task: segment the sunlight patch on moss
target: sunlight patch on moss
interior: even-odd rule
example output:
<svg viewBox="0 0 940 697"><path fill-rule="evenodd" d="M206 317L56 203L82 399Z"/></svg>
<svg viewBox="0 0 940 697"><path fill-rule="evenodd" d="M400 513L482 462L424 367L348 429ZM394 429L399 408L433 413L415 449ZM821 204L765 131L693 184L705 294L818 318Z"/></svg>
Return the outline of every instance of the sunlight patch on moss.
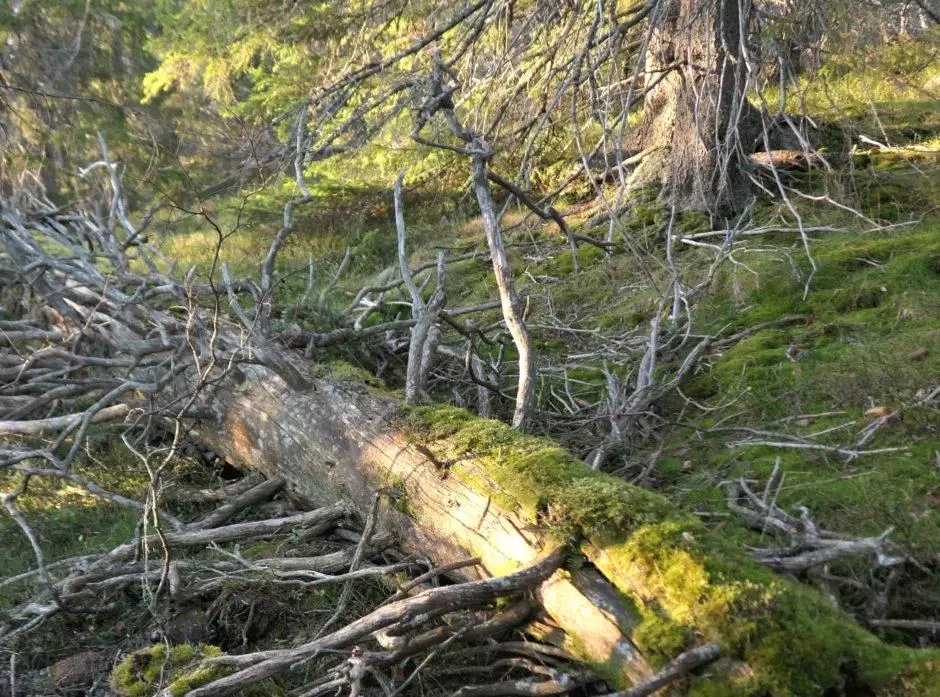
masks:
<svg viewBox="0 0 940 697"><path fill-rule="evenodd" d="M917 654L883 644L829 604L821 594L777 576L748 559L742 547L706 529L696 518L676 508L662 497L609 476L592 472L586 465L548 441L523 435L498 422L481 420L460 409L446 406L410 409L404 426L442 457L464 458L483 468L484 475L469 483L483 494L500 493L516 512L535 519L562 542L580 538L585 555L640 609L643 619L633 639L656 661L666 660L687 641L719 640L729 655L745 662L752 674L746 694L809 695L842 683L851 673L873 684L892 671L883 669L886 662L903 664Z"/></svg>
<svg viewBox="0 0 940 697"><path fill-rule="evenodd" d="M124 659L113 669L111 683L114 690L125 697L149 697L164 688L167 695L177 697L223 675L220 667L199 668L198 663L203 659L222 655L222 651L215 646L183 644L168 647L162 643L133 652Z"/></svg>

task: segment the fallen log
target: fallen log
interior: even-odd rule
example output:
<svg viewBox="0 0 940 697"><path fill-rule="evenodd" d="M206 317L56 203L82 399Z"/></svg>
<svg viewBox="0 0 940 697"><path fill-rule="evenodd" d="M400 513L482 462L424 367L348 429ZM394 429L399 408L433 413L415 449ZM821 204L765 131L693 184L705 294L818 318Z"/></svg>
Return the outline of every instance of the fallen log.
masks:
<svg viewBox="0 0 940 697"><path fill-rule="evenodd" d="M233 463L283 478L294 492L316 506L339 506L328 519L314 520L322 511L279 519L274 523L242 523L204 530L182 530L143 540L158 549L231 541L248 532L261 538L298 525L331 530L352 504L364 513L379 489L391 494L396 503L382 511L381 528L441 564L477 557L485 574L500 578L533 566L549 549L566 549L564 567L538 579L532 594L563 633L562 646L618 688L639 687L656 680L657 666L670 664L693 647L717 644L723 657L687 680L696 694L774 696L841 694L937 694L934 677L940 653L886 645L817 593L756 564L738 547L654 493L596 472L555 445L450 407L404 411L396 395L307 378L297 364L299 359L244 322L243 331L211 312L194 309L183 318L139 301L141 287L116 286L98 263L108 256L88 256L79 240L97 230L69 217L75 236L47 216L20 216L5 208L2 212L0 272L15 280L24 298L38 297L65 328L90 327L87 340L57 347L56 368L36 367L28 354L8 354L19 375L8 396L30 395L42 401L52 370L58 375L53 390L68 389L66 422L8 421L11 435L64 428L54 448L31 449L32 443L2 448L5 467L36 459L52 472L69 472L87 439L89 424L106 408L128 402L129 416L125 428L168 420L176 425L174 441L195 422L203 440ZM4 505L33 547L40 579L47 575L40 544L14 503L24 486L3 495ZM368 636L375 627L360 625L364 633L332 633L333 649ZM111 564L132 558L137 545L125 545L94 562ZM60 609L49 603L16 632L26 631ZM48 239L69 250L62 258L52 258L38 240ZM185 286L167 281L172 302L189 302ZM258 675L293 663L281 652ZM77 371L95 365L91 382ZM18 269L39 269L38 276L27 276ZM469 565L460 570L470 580L475 572Z"/></svg>
<svg viewBox="0 0 940 697"><path fill-rule="evenodd" d="M582 555L539 585L535 594L545 611L566 632L566 649L619 689L642 683L684 650L709 641L720 645L724 658L690 682L714 694L757 695L821 695L854 684L874 694L932 694L940 653L889 646L865 630L816 591L760 567L739 548L656 494L595 471L546 440L525 436L496 421L482 420L452 406L404 410L395 395L355 385L320 383L299 392L262 366L249 366L232 385L214 394L222 422L203 429L200 437L235 464L284 478L296 494L317 506L344 498L366 512L376 490L389 491L396 502L381 512L381 528L397 533L403 544L429 555L439 565L475 556L489 575L506 575L532 563L548 548L573 542ZM474 566L460 571L472 579Z"/></svg>

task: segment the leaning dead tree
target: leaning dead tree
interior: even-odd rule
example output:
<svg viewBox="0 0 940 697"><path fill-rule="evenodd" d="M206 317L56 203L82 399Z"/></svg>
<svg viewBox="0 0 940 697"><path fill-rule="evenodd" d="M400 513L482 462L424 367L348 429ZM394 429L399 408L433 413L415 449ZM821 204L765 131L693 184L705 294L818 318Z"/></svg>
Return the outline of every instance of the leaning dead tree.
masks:
<svg viewBox="0 0 940 697"><path fill-rule="evenodd" d="M64 478L116 503L138 507L143 524L139 541L116 550L106 564L128 564L120 579L154 579L153 597L186 584L186 559L174 566L174 548L236 539L246 529L223 525L232 508L188 524L168 512L160 494L165 462L185 439L205 443L237 465L279 478L314 511L263 523L253 534L280 534L286 526L318 525L357 509L367 521L343 582L358 572L368 541L388 532L404 551L427 555L461 582L395 601L333 630L288 648L204 659L223 674L189 693L202 696L230 694L331 652L364 645L318 686L352 684L396 661L400 651L422 651L455 635L482 636L476 626L433 625L454 613L527 590L542 616L525 631L576 659L582 665L526 690L567 691L595 676L643 695L677 678L706 689L778 695L815 694L850 684L885 691L902 682L912 694L929 681L931 654L884 645L816 592L765 569L740 549L657 495L596 472L557 446L452 407L405 409L395 394L315 379L295 352L258 328L252 313L267 312L253 284L227 281L220 286L170 278L147 246L125 244L131 232L100 209L61 209L25 192L2 206L0 273L4 282L2 425L1 468L20 473L19 488L4 493L4 505L34 549L42 596L22 607L3 632L15 632L93 594L68 587L81 568L58 579L59 561L48 560L17 500L36 477ZM143 505L119 499L74 467L90 433L115 427L149 472L152 493ZM353 326L322 340L361 336ZM149 443L158 432L171 446L150 450ZM677 639L666 646L656 640L665 631ZM408 330L421 320L412 318L397 329ZM691 671L724 656L703 673Z"/></svg>
<svg viewBox="0 0 940 697"><path fill-rule="evenodd" d="M530 422L534 405L536 372L534 350L530 334L525 322L523 299L517 291L489 181L488 163L496 153L480 135L466 128L455 114L453 104L456 85L444 85L445 78L452 75L437 56L426 96L417 112L412 137L416 142L432 147L453 151L471 158L472 185L482 219L500 300L505 325L511 335L518 354L518 381L512 425L524 431ZM428 139L421 133L434 119L439 112L458 145Z"/></svg>

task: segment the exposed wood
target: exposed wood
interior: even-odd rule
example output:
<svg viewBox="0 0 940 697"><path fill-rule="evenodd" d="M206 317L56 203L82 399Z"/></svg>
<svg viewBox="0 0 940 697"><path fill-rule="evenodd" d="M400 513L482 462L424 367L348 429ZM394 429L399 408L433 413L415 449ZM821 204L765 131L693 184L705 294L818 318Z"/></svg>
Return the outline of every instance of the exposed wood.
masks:
<svg viewBox="0 0 940 697"><path fill-rule="evenodd" d="M441 565L477 555L488 573L504 574L532 562L542 552L546 539L526 523L444 471L393 425L401 409L396 399L387 395L359 393L329 384L318 384L316 389L298 394L267 370L251 367L241 385L218 395L224 412L222 427L204 431L201 436L233 463L284 477L295 491L317 506L348 496L362 512L369 509L372 492L384 487L397 487L407 499L410 518L390 508L383 513L382 524L397 533L408 550L420 551ZM588 663L613 666L625 686L650 674L646 661L618 625L614 615L598 606L579 586L580 574L560 570L536 590L542 606L571 637L577 637L577 650ZM615 602L618 594L607 584L608 598ZM626 608L619 609L621 618L630 614Z"/></svg>
<svg viewBox="0 0 940 697"><path fill-rule="evenodd" d="M125 404L118 404L97 411L93 413L80 413L29 421L0 421L0 435L37 435L44 432L53 431L60 431L73 428L81 424L87 419L87 423L97 423L124 418L129 412L129 407Z"/></svg>

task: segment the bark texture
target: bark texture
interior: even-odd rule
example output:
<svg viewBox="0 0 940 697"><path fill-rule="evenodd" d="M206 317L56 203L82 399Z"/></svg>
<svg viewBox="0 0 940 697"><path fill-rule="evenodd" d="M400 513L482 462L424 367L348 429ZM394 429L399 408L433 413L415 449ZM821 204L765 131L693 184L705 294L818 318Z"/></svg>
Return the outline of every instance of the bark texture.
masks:
<svg viewBox="0 0 940 697"><path fill-rule="evenodd" d="M501 576L525 566L559 543L581 539L580 551L590 564L556 572L535 593L546 613L566 632L566 647L619 687L641 684L653 674L649 664L672 660L681 650L707 641L719 643L726 658L699 678L724 695L817 695L855 681L876 694L889 695L902 679L909 694L928 694L929 666L939 655L887 646L830 605L822 595L760 568L738 549L652 493L590 470L586 465L553 445L451 407L402 411L397 397L357 386L320 383L298 392L262 366L251 366L238 385L220 389L215 398L223 416L220 424L204 428L201 436L235 463L284 477L297 493L318 506L344 496L365 511L376 489L393 493L396 504L383 511L382 526L441 564L477 555L488 573Z"/></svg>
<svg viewBox="0 0 940 697"><path fill-rule="evenodd" d="M747 102L748 74L743 47L751 0L663 0L654 11L646 65L651 80L668 73L645 97L643 120L636 133L636 141L646 153L632 177L633 186L659 185L663 187L669 202L680 209L704 210L714 215L728 215L742 209L750 189L747 155L760 128L759 113Z"/></svg>
<svg viewBox="0 0 940 697"><path fill-rule="evenodd" d="M222 428L205 429L200 435L218 451L237 464L284 477L298 494L315 506L347 497L361 510L367 510L373 492L384 488L398 498L399 506L383 511L382 527L399 534L403 548L429 555L439 565L478 555L488 572L500 576L531 563L554 543L524 520L496 504L491 493L477 490L450 472L451 462L439 459L403 428L400 403L388 395L366 392L357 386L320 384L314 389L298 393L264 368L245 371L246 380L236 389L216 396L225 413ZM548 613L578 643L568 647L620 685L632 684L650 674L649 664L626 636L635 617L613 588L595 573L559 571L538 588L539 599Z"/></svg>

